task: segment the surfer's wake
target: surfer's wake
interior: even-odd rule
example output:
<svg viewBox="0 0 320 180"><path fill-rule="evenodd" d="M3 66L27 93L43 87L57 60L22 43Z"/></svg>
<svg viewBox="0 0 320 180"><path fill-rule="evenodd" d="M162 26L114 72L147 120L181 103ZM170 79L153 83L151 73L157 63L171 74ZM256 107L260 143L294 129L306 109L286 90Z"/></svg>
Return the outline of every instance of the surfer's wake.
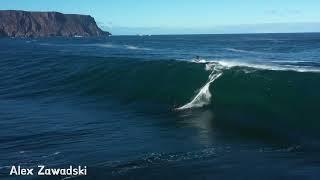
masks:
<svg viewBox="0 0 320 180"><path fill-rule="evenodd" d="M209 89L211 84L223 74L222 69L224 68L215 63L211 63L213 64L206 64L206 70L210 70L212 71L210 75L209 76L208 80L205 85L201 87L201 88L195 97L188 103L178 108L175 109L177 110L182 110L196 108L200 108L209 104L210 104L212 95L211 94L210 89Z"/></svg>

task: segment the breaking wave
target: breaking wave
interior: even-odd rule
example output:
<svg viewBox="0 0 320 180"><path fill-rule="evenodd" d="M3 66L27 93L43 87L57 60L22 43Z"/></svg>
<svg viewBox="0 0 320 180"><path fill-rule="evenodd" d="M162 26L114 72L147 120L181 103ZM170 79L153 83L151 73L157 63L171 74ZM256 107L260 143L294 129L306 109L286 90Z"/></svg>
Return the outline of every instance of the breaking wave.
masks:
<svg viewBox="0 0 320 180"><path fill-rule="evenodd" d="M252 132L252 129L260 129L255 134L263 134L265 129L287 133L293 130L317 133L320 128L319 118L320 86L320 70L316 67L312 67L275 64L259 64L230 61L204 61L200 62L169 60L154 60L107 57L77 56L60 56L58 62L56 56L43 58L30 55L30 62L23 59L17 59L14 64L10 59L1 61L0 68L0 78L3 85L0 89L0 99L38 99L45 102L50 101L60 102L62 101L78 103L82 101L98 103L113 102L122 105L132 105L136 107L147 108L151 103L176 113L186 113L200 110L210 110L218 120L224 120L218 122L228 126L234 127L238 130L242 128L252 128L243 132ZM16 64L23 64L23 68Z"/></svg>

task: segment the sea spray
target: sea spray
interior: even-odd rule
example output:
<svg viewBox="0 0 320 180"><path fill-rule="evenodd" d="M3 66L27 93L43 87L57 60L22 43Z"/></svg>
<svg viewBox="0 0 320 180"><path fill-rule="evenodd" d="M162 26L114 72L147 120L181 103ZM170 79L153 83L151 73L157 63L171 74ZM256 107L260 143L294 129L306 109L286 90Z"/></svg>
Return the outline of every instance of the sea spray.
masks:
<svg viewBox="0 0 320 180"><path fill-rule="evenodd" d="M195 108L199 108L204 106L210 104L211 98L212 97L209 87L210 89L210 85L223 74L222 69L224 68L220 65L215 63L209 63L211 64L206 64L206 70L212 70L211 74L209 76L208 80L205 85L201 87L197 95L188 103L176 109L179 110L190 109Z"/></svg>

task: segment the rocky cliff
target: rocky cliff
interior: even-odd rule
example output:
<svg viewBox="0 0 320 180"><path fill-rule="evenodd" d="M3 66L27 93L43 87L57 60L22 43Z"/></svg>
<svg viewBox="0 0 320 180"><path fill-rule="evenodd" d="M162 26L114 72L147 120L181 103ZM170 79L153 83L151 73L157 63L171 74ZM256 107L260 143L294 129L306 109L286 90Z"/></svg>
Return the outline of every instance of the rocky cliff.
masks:
<svg viewBox="0 0 320 180"><path fill-rule="evenodd" d="M68 14L64 14L57 12L33 12L21 11L7 10L1 11L0 9L0 37L42 37L63 36L67 37L80 36L90 37L91 36L107 36L111 34L101 30L97 25L93 17L88 15Z"/></svg>

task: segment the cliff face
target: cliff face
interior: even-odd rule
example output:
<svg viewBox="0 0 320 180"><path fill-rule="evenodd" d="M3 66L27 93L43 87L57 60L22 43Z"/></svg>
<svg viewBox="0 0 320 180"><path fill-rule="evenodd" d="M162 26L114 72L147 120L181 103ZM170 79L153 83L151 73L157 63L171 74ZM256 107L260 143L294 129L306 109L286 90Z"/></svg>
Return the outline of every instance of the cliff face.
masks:
<svg viewBox="0 0 320 180"><path fill-rule="evenodd" d="M86 15L68 14L64 14L56 12L37 12L17 11L9 10L1 11L0 9L0 37L42 37L63 36L67 37L78 36L83 36L87 37L92 36L107 36L111 34L101 30L97 25L93 17Z"/></svg>

